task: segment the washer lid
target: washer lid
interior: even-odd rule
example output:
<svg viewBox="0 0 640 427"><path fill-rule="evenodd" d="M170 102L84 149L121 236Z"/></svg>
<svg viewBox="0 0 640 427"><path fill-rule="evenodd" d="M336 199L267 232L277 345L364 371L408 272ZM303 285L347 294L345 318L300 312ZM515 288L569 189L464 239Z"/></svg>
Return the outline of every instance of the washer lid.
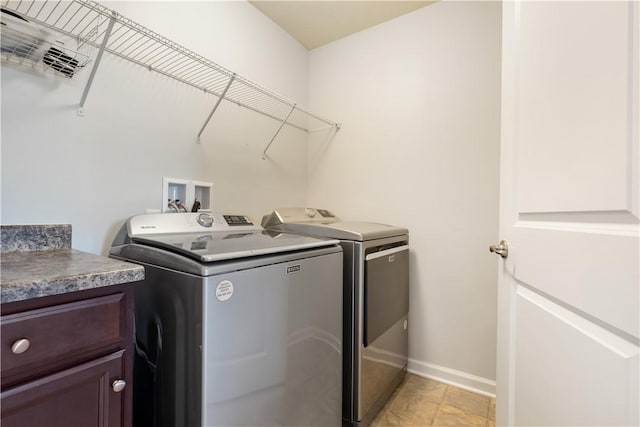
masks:
<svg viewBox="0 0 640 427"><path fill-rule="evenodd" d="M258 256L330 246L338 244L338 240L321 239L287 234L271 231L238 231L229 232L195 233L179 233L144 235L132 236L132 241L136 243L160 248L189 257L202 262L209 262Z"/></svg>

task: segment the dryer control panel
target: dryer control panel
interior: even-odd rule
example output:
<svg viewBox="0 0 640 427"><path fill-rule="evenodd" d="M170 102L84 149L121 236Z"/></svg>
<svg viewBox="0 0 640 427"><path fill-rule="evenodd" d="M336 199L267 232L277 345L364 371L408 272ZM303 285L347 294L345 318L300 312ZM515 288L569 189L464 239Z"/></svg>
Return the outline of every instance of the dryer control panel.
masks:
<svg viewBox="0 0 640 427"><path fill-rule="evenodd" d="M325 224L334 223L340 221L338 217L330 211L325 209L307 208L280 208L267 215L265 215L262 220L262 225L266 228L276 225L292 223L321 223Z"/></svg>

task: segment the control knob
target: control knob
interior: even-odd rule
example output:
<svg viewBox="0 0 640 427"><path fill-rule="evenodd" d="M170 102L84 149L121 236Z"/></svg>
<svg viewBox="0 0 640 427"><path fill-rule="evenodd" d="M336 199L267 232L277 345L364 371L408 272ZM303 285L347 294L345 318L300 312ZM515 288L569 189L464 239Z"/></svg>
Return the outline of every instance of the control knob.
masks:
<svg viewBox="0 0 640 427"><path fill-rule="evenodd" d="M211 227L214 221L212 216L206 213L198 214L197 221L201 226L206 227Z"/></svg>

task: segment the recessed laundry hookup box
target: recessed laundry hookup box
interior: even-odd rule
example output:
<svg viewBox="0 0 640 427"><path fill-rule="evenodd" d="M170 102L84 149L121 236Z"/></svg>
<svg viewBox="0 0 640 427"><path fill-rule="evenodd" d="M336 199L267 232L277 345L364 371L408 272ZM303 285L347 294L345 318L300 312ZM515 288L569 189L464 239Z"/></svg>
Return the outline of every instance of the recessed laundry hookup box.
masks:
<svg viewBox="0 0 640 427"><path fill-rule="evenodd" d="M199 211L210 212L213 206L213 183L184 179L163 177L163 188L161 206L161 212L173 212L186 210L190 212L195 208Z"/></svg>

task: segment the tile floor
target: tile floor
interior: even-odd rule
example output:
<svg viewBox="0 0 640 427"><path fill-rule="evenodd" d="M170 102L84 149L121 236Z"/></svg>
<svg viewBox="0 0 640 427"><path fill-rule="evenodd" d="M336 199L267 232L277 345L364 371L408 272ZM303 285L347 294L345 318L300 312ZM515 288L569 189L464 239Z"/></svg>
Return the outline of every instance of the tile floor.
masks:
<svg viewBox="0 0 640 427"><path fill-rule="evenodd" d="M495 399L412 374L407 374L403 382L387 402L373 422L371 427L413 427L436 426L495 427Z"/></svg>

